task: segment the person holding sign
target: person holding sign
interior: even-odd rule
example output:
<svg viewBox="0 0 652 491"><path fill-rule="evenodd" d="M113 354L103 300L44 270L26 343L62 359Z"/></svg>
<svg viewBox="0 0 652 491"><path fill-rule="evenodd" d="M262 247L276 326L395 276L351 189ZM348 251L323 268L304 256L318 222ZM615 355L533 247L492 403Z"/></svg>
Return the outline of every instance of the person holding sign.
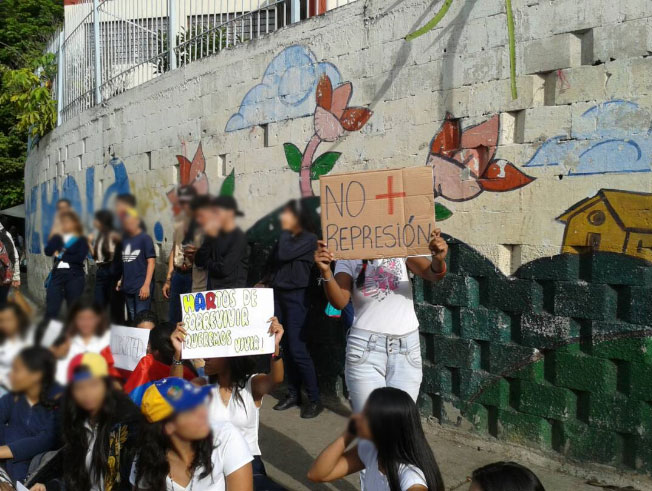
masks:
<svg viewBox="0 0 652 491"><path fill-rule="evenodd" d="M417 317L414 309L412 286L407 270L427 281L438 282L445 276L447 270L445 260L448 250L447 242L441 237L439 229L434 229L429 245L432 257L387 258L372 260L347 260L337 261L334 274L330 269L334 257L324 241L320 241L314 258L321 273L327 299L335 308L342 309L352 300L355 313L353 325L348 334L345 365L345 378L354 412L361 411L368 396L374 389L387 386L402 388L416 400L422 379L422 366Z"/></svg>

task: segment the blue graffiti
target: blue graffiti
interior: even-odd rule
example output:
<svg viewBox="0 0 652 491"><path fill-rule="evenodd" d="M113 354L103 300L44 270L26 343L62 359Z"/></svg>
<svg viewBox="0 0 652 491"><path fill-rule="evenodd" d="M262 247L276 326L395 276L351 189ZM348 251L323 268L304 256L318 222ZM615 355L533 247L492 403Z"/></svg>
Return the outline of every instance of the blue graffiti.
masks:
<svg viewBox="0 0 652 491"><path fill-rule="evenodd" d="M48 238L52 227L56 209L56 204L59 199L59 190L55 182L53 188L52 197L48 201L47 194L47 182L41 183L41 206L42 210L41 217L41 234L44 239Z"/></svg>
<svg viewBox="0 0 652 491"><path fill-rule="evenodd" d="M568 176L590 175L594 174L651 172L650 162L652 158L652 134L650 130L650 114L631 101L614 100L593 107L583 113L574 124L571 139L564 135L551 138L544 142L531 159L524 167L555 166L566 166Z"/></svg>
<svg viewBox="0 0 652 491"><path fill-rule="evenodd" d="M113 157L110 162L114 173L114 183L105 190L102 202L102 208L108 208L108 203L111 197L115 195L130 193L130 185L125 165L120 159Z"/></svg>
<svg viewBox="0 0 652 491"><path fill-rule="evenodd" d="M34 218L38 205L38 186L33 186L29 195L29 199L26 202L26 240L29 245L29 252L36 254L40 254L41 250L41 242L39 233L35 229L35 222Z"/></svg>
<svg viewBox="0 0 652 491"><path fill-rule="evenodd" d="M227 123L225 131L230 132L253 126L296 118L313 114L316 106L315 93L318 82L323 74L328 75L334 87L340 84L341 78L339 71L332 63L318 62L314 54L308 49L302 46L294 45L285 49L272 60L266 69L261 83L250 89L243 99L238 112L232 115Z"/></svg>

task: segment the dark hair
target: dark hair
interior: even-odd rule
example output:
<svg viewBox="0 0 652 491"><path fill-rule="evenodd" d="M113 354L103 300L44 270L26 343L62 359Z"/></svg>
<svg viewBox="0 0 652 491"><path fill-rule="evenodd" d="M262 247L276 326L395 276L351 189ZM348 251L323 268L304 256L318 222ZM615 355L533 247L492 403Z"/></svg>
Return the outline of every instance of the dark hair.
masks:
<svg viewBox="0 0 652 491"><path fill-rule="evenodd" d="M17 319L18 325L18 333L21 338L24 338L30 325L30 321L28 316L24 310L17 304L12 302L8 302L4 307L0 308L0 312L1 311L9 310L13 312ZM4 343L6 337L4 333L0 332L0 343Z"/></svg>
<svg viewBox="0 0 652 491"><path fill-rule="evenodd" d="M95 334L97 336L101 336L105 333L109 326L109 320L106 312L101 306L89 299L82 298L73 304L68 313L64 327L65 334L70 337L76 334L76 325L75 323L77 315L84 310L91 310L100 317L99 325L96 329Z"/></svg>
<svg viewBox="0 0 652 491"><path fill-rule="evenodd" d="M367 400L364 412L368 421L373 441L378 452L378 459L379 467L383 469L387 477L391 491L400 491L399 468L400 464L416 466L423 474L429 491L444 491L444 485L442 477L433 453L426 439L424 434L418 409L415 403L407 393L397 388L385 387L374 390Z"/></svg>
<svg viewBox="0 0 652 491"><path fill-rule="evenodd" d="M316 229L313 216L314 214L308 206L309 202L307 198L302 198L298 200L294 198L286 203L283 209L291 212L297 219L302 230L307 232L314 233Z"/></svg>
<svg viewBox="0 0 652 491"><path fill-rule="evenodd" d="M97 426L97 434L92 452L90 470L86 466L85 462L89 447L88 430L84 424L90 415L78 406L75 401L72 392L73 384L69 384L63 398L62 409L62 437L67 449L66 460L63 476L67 489L86 490L91 488L91 484L100 482L110 471L108 462L110 446L109 436L113 426L125 416L124 411L118 409L134 404L126 395L114 387L110 378L105 376L106 395L99 411L93 421ZM78 366L74 373L87 369L83 366Z"/></svg>
<svg viewBox="0 0 652 491"><path fill-rule="evenodd" d="M161 325L157 325L150 331L149 340L150 350L158 352L158 361L167 365L171 365L175 351L170 338L173 331L170 325L166 324Z"/></svg>
<svg viewBox="0 0 652 491"><path fill-rule="evenodd" d="M121 202L133 208L136 207L137 202L136 198L133 194L127 193L122 193L124 194L119 194L115 197L116 202Z"/></svg>
<svg viewBox="0 0 652 491"><path fill-rule="evenodd" d="M109 231L113 230L113 220L114 222L113 214L111 211L104 209L95 212L94 217L100 224L104 230L102 231Z"/></svg>
<svg viewBox="0 0 652 491"><path fill-rule="evenodd" d="M23 349L18 355L27 368L31 372L40 372L42 376L41 383L41 390L39 396L39 403L46 408L53 408L55 404L50 396L54 382L54 375L56 366L56 362L54 356L49 349L41 347L29 347Z"/></svg>
<svg viewBox="0 0 652 491"><path fill-rule="evenodd" d="M104 258L110 258L111 256L110 244L111 240L110 234L114 229L113 224L114 218L112 212L108 210L98 210L94 215L95 220L99 222L101 229L93 251L95 257L97 258L99 254L98 248L99 238L103 239L101 251Z"/></svg>
<svg viewBox="0 0 652 491"><path fill-rule="evenodd" d="M255 373L256 364L254 358L250 356L240 356L236 357L230 357L226 358L229 368L232 393L235 401L240 403L244 408L245 406L244 401L242 397L241 392L245 387L251 375ZM209 379L210 383L214 384L218 381L216 376L210 376Z"/></svg>
<svg viewBox="0 0 652 491"><path fill-rule="evenodd" d="M360 289L364 286L366 277L366 270L368 266L369 261L365 259L365 260L362 261L362 266L360 271L355 281L355 284L356 288Z"/></svg>
<svg viewBox="0 0 652 491"><path fill-rule="evenodd" d="M64 203L68 205L69 206L71 206L71 202L69 199L65 198L62 198L57 200L56 205L57 206L60 204Z"/></svg>
<svg viewBox="0 0 652 491"><path fill-rule="evenodd" d="M544 487L536 475L529 469L517 463L511 462L496 462L474 470L472 474L472 481L479 485L483 491L545 491Z"/></svg>
<svg viewBox="0 0 652 491"><path fill-rule="evenodd" d="M142 489L153 490L166 490L166 479L170 472L170 466L167 457L168 450L172 448L171 439L164 431L164 427L167 422L175 418L173 417L154 423L147 423L143 425L139 442L139 452L136 467L136 490ZM198 478L202 479L212 474L213 469L212 454L214 447L214 441L212 431L206 438L192 442L194 457L191 466L193 471L200 467L204 469Z"/></svg>
<svg viewBox="0 0 652 491"><path fill-rule="evenodd" d="M151 322L156 326L158 323L158 318L154 311L148 310L144 310L137 313L134 319L134 325L138 326L137 325L143 322Z"/></svg>
<svg viewBox="0 0 652 491"><path fill-rule="evenodd" d="M205 194L203 195L197 195L191 200L190 205L192 211L196 211L200 209L210 208L213 207L213 198L209 195Z"/></svg>

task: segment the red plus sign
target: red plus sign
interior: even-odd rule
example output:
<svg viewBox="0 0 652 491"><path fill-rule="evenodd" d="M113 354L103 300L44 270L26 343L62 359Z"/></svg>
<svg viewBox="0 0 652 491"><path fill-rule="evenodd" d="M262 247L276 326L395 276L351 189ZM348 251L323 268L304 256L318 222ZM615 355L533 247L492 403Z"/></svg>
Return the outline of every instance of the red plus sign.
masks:
<svg viewBox="0 0 652 491"><path fill-rule="evenodd" d="M376 195L376 199L388 199L388 214L393 216L394 208L394 198L399 198L407 196L404 192L393 193L393 176L387 176L387 193L385 194Z"/></svg>

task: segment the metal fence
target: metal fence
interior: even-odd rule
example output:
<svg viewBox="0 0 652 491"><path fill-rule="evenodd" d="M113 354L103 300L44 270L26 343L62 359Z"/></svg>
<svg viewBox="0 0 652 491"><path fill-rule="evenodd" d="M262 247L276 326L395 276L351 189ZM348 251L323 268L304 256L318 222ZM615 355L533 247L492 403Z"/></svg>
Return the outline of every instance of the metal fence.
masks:
<svg viewBox="0 0 652 491"><path fill-rule="evenodd" d="M48 44L47 51L56 54L58 67L57 79L53 85L53 95L58 101L58 120L59 124L88 108L167 72L230 47L273 32L291 23L321 14L356 0L80 0L70 5L66 5L64 26L56 33Z"/></svg>

